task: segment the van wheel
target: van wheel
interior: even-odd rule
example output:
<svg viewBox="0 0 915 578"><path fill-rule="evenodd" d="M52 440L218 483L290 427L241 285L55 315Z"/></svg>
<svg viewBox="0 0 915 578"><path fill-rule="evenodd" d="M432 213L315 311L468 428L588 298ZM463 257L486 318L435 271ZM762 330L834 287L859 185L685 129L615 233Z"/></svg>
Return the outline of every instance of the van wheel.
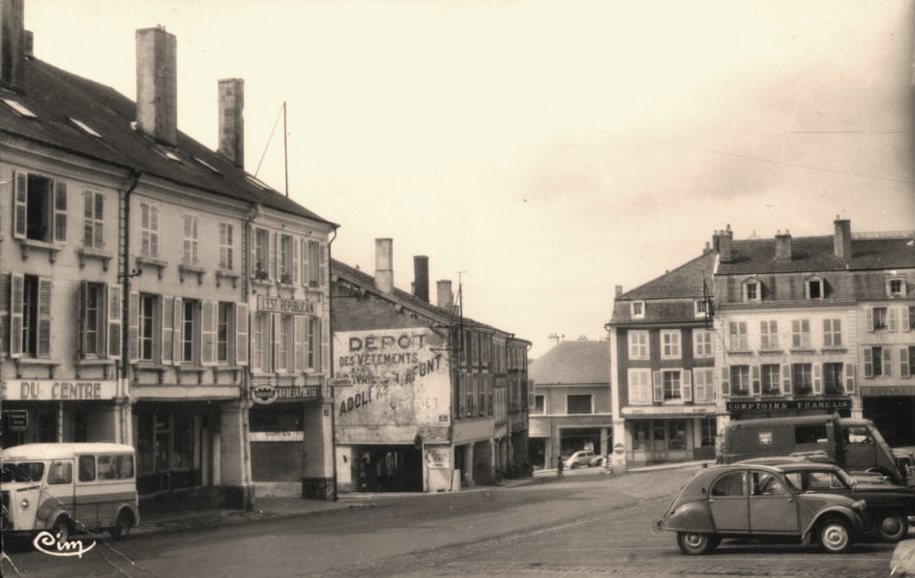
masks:
<svg viewBox="0 0 915 578"><path fill-rule="evenodd" d="M677 532L677 543L682 553L688 555L701 555L706 554L712 551L719 541L717 537L713 537L708 534L688 532Z"/></svg>
<svg viewBox="0 0 915 578"><path fill-rule="evenodd" d="M71 533L71 522L66 516L60 515L55 521L52 527L51 531L58 543L63 543L68 541Z"/></svg>
<svg viewBox="0 0 915 578"><path fill-rule="evenodd" d="M134 520L132 515L128 510L124 510L119 513L115 526L111 530L112 538L114 541L125 539L133 525Z"/></svg>
<svg viewBox="0 0 915 578"><path fill-rule="evenodd" d="M853 541L852 534L848 523L838 518L829 518L819 525L818 533L821 545L827 553L844 553L848 551Z"/></svg>
<svg viewBox="0 0 915 578"><path fill-rule="evenodd" d="M880 539L887 542L898 542L907 536L909 530L907 517L904 513L897 511L888 511L878 514L875 518L874 527Z"/></svg>

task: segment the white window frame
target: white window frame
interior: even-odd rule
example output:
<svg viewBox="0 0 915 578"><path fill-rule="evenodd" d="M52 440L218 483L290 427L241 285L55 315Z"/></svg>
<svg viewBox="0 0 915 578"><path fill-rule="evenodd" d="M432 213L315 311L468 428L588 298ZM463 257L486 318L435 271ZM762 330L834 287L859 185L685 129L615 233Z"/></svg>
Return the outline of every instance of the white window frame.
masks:
<svg viewBox="0 0 915 578"><path fill-rule="evenodd" d="M13 176L13 237L19 239L30 240L47 243L66 243L68 239L68 204L67 183L41 174L21 172L15 172ZM42 236L34 236L29 234L28 226L29 202L37 202L40 194L46 227ZM30 178L39 179L47 182L47 190L43 192L36 191L30 194Z"/></svg>
<svg viewBox="0 0 915 578"><path fill-rule="evenodd" d="M222 222L219 225L219 269L226 271L234 271L235 239L234 224L230 223Z"/></svg>
<svg viewBox="0 0 915 578"><path fill-rule="evenodd" d="M653 402L652 381L652 376L650 368L628 368L627 373L629 404L636 405L649 405Z"/></svg>
<svg viewBox="0 0 915 578"><path fill-rule="evenodd" d="M646 312L646 306L645 301L641 300L637 301L630 302L630 307L631 317L634 319L644 319Z"/></svg>
<svg viewBox="0 0 915 578"><path fill-rule="evenodd" d="M684 371L680 369L661 369L661 379L663 390L663 399L664 403L683 403ZM676 376L676 385L669 393L668 391L668 376Z"/></svg>
<svg viewBox="0 0 915 578"><path fill-rule="evenodd" d="M730 395L739 397L752 395L751 386L751 370L749 365L737 364L726 368L729 372ZM746 379L745 388L738 387L739 384L737 379L734 379L740 374L742 378L743 374L739 371L742 367L746 369Z"/></svg>
<svg viewBox="0 0 915 578"><path fill-rule="evenodd" d="M896 276L887 277L886 282L886 295L890 298L907 298L907 280L905 276ZM893 290L893 284L899 284L898 292Z"/></svg>
<svg viewBox="0 0 915 578"><path fill-rule="evenodd" d="M681 330L661 330L660 334L661 346L661 359L681 359Z"/></svg>
<svg viewBox="0 0 915 578"><path fill-rule="evenodd" d="M811 277L805 281L805 298L808 300L821 301L825 299L825 283L823 279L819 277ZM819 297L812 297L812 286L817 285L819 286Z"/></svg>
<svg viewBox="0 0 915 578"><path fill-rule="evenodd" d="M710 303L708 300L702 299L698 299L694 301L694 318L708 318L708 310Z"/></svg>
<svg viewBox="0 0 915 578"><path fill-rule="evenodd" d="M761 290L762 286L759 280L755 278L751 278L744 281L742 285L742 298L743 302L757 302L761 301ZM750 296L750 288L753 287L754 296Z"/></svg>
<svg viewBox="0 0 915 578"><path fill-rule="evenodd" d="M161 333L159 319L162 308L162 299L157 295L146 293L139 293L138 302L137 358L141 361L150 362L156 361L161 341ZM147 340L150 344L148 357L144 357L144 344ZM146 303L151 303L152 311L148 312Z"/></svg>
<svg viewBox="0 0 915 578"><path fill-rule="evenodd" d="M760 391L762 395L780 395L782 392L782 384L783 376L781 366L781 364L775 363L765 363L760 365ZM766 371L763 370L768 367L775 367L775 380L774 385L775 387L770 390L766 390Z"/></svg>
<svg viewBox="0 0 915 578"><path fill-rule="evenodd" d="M216 309L216 345L215 360L218 365L226 365L232 363L234 359L234 347L236 339L236 332L235 328L236 316L236 308L234 303L230 302L217 302ZM225 333L225 338L223 339L222 331L224 327ZM224 347L225 355L220 355ZM223 321L223 312L225 312L225 318Z"/></svg>
<svg viewBox="0 0 915 578"><path fill-rule="evenodd" d="M254 263L251 264L252 274L256 279L263 280L270 279L271 248L270 245L270 231L264 228L256 227L254 230L254 237L253 241L254 247Z"/></svg>
<svg viewBox="0 0 915 578"><path fill-rule="evenodd" d="M305 258L307 262L307 285L310 287L318 287L320 283L320 243L315 240L307 240L307 254Z"/></svg>
<svg viewBox="0 0 915 578"><path fill-rule="evenodd" d="M693 357L699 359L705 359L714 357L713 337L715 333L711 330L703 329L693 329Z"/></svg>
<svg viewBox="0 0 915 578"><path fill-rule="evenodd" d="M199 364L201 355L200 350L202 322L202 301L194 299L182 299L180 304L182 309L179 317L181 325L180 336L180 359L179 363L183 365L195 365ZM190 321L187 317L190 311ZM190 355L188 355L188 349L190 349Z"/></svg>
<svg viewBox="0 0 915 578"><path fill-rule="evenodd" d="M83 196L84 208L83 247L100 249L104 247L104 202L105 198L103 193L91 190L83 190Z"/></svg>
<svg viewBox="0 0 915 578"><path fill-rule="evenodd" d="M278 273L278 279L281 283L288 284L293 284L294 256L294 246L295 240L291 235L281 234L279 244L279 265L280 269Z"/></svg>
<svg viewBox="0 0 915 578"><path fill-rule="evenodd" d="M629 359L636 360L648 360L650 357L649 345L650 341L648 330L628 330Z"/></svg>
<svg viewBox="0 0 915 578"><path fill-rule="evenodd" d="M760 320L760 349L765 350L777 350L779 347L778 320Z"/></svg>

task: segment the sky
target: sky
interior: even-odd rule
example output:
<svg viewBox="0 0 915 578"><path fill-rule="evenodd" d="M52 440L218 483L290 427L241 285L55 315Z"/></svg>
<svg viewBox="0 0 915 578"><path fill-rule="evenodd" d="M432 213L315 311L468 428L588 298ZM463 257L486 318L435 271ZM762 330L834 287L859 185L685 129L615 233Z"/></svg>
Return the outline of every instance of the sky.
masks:
<svg viewBox="0 0 915 578"><path fill-rule="evenodd" d="M333 247L334 257L373 273L375 238L393 237L395 285L410 291L414 255L429 256L431 295L439 278L462 282L465 315L532 341L531 358L541 355L554 343L549 337L605 339L616 284L628 291L701 254L714 231L730 225L735 238L832 234L835 216L851 219L853 232L915 230L913 47L915 43L915 1L621 1L243 0L25 0L25 27L34 32L35 57L135 97L135 29L161 25L178 37L178 128L214 150L217 146L217 80L232 77L245 79L246 169L283 192L282 120L271 136L284 101L287 107L289 194L294 200L341 226Z"/></svg>

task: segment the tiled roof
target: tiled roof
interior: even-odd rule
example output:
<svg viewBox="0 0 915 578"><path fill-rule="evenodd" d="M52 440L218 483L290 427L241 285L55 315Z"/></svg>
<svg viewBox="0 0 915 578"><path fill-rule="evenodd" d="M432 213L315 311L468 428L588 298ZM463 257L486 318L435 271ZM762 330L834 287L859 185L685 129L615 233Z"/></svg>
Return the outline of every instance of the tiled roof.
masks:
<svg viewBox="0 0 915 578"><path fill-rule="evenodd" d="M0 89L0 98L14 100L34 113L37 118L24 117L5 104L0 103L0 134L14 135L55 148L159 177L177 183L235 199L254 203L324 223L333 224L273 189L263 190L247 180L245 171L235 167L227 158L178 131L177 147L166 149L182 161L171 160L157 151L153 141L130 126L136 119L136 107L134 102L111 88L67 72L30 56L25 63L25 90L23 94ZM99 134L101 138L92 136L76 126L69 118L83 122ZM216 169L218 173L195 161L194 156Z"/></svg>
<svg viewBox="0 0 915 578"><path fill-rule="evenodd" d="M712 276L716 254L710 251L665 274L623 294L616 300L667 299L695 299L703 296L703 279L708 280L708 290L712 290Z"/></svg>
<svg viewBox="0 0 915 578"><path fill-rule="evenodd" d="M610 349L607 341L562 341L532 362L529 368L529 376L536 385L565 384L610 384Z"/></svg>
<svg viewBox="0 0 915 578"><path fill-rule="evenodd" d="M852 258L847 262L834 256L834 236L792 237L792 257L790 261L775 261L775 239L747 240L734 240L732 246L732 260L720 263L719 274L753 274L853 270L864 270L915 267L915 243L912 236L904 237L898 238L852 239Z"/></svg>

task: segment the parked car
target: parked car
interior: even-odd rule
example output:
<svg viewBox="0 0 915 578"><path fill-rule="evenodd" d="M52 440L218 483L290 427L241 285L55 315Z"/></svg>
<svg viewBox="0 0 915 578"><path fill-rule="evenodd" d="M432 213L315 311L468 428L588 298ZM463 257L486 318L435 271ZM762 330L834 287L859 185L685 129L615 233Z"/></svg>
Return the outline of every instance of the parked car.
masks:
<svg viewBox="0 0 915 578"><path fill-rule="evenodd" d="M592 450L582 450L575 452L564 461L564 467L567 469L575 469L582 466L589 467L593 465L599 465L600 456L596 455Z"/></svg>
<svg viewBox="0 0 915 578"><path fill-rule="evenodd" d="M834 461L830 459L817 456L805 456L801 457L795 456L772 456L742 460L735 463L742 464L769 465L778 466L785 464L798 463L816 463L836 465ZM878 484L885 484L893 486L897 486L892 480L892 478L878 472L856 471L851 471L843 470L850 478L859 483Z"/></svg>
<svg viewBox="0 0 915 578"><path fill-rule="evenodd" d="M676 532L678 546L685 555L698 555L710 552L725 538L744 538L808 543L815 540L829 553L846 552L866 525L862 517L866 502L835 493L799 491L785 476L784 472L773 466L736 464L710 467L699 471L678 492L656 524L659 529Z"/></svg>
<svg viewBox="0 0 915 578"><path fill-rule="evenodd" d="M865 524L864 532L878 539L889 542L897 542L907 536L909 528L907 518L915 514L915 492L912 488L884 482L872 482L853 477L837 466L828 464L794 462L774 466L782 471L787 479L797 491L835 494L865 500L867 504L863 517Z"/></svg>

